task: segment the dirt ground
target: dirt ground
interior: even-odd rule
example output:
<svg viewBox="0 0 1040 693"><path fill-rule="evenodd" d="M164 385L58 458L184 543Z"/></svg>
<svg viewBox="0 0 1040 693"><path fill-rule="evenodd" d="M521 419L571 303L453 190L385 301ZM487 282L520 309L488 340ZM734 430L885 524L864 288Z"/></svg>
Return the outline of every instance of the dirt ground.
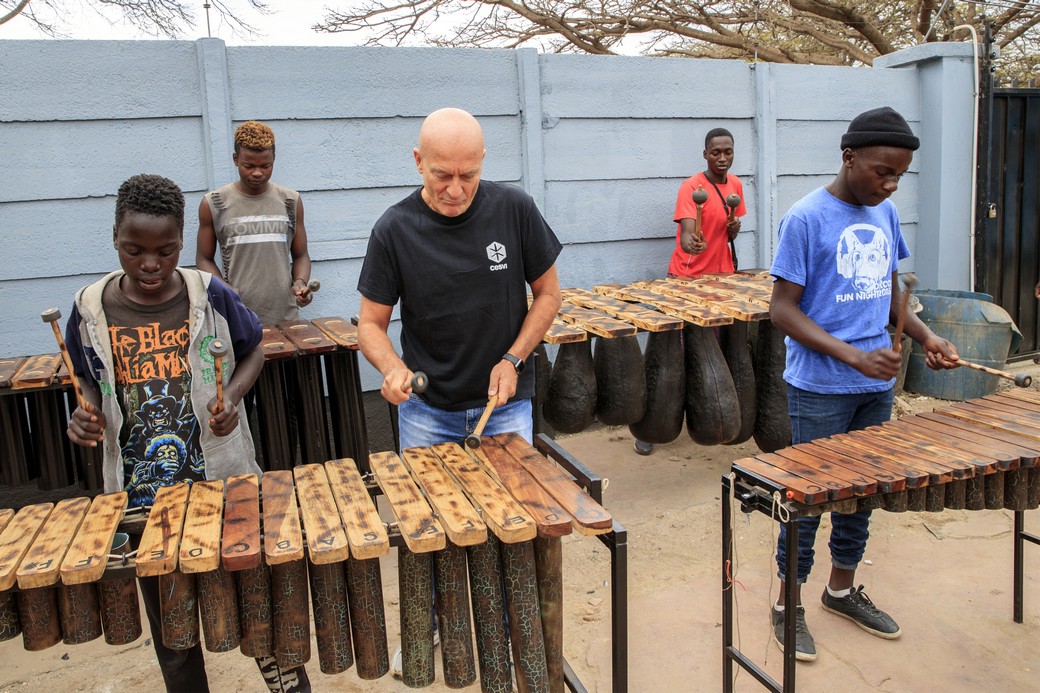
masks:
<svg viewBox="0 0 1040 693"><path fill-rule="evenodd" d="M799 691L988 692L1040 692L1040 548L1025 548L1025 622L1012 621L1012 513L1005 511L954 511L896 514L875 512L867 554L857 576L874 601L898 620L904 633L897 641L881 640L822 610L818 598L827 576L826 519L817 544L817 566L805 590L807 622L817 642L819 660L798 666ZM685 435L646 458L635 455L627 428L603 428L560 438L561 445L609 481L604 504L628 531L629 691L717 691L721 689L721 478L735 459L758 452L754 445L699 447ZM0 691L159 691L164 687L149 642L143 637L129 647L112 647L99 642L26 654L19 638L0 644ZM594 537L574 536L565 539L565 656L589 691L611 691L609 550ZM782 673L781 653L771 641L767 610L778 590L772 553L777 526L760 514L736 516L738 647L777 679ZM265 691L251 659L234 652L206 655L213 690ZM309 667L314 691L392 691L406 688L388 675L374 682L361 682L352 669L335 677L320 674L315 657ZM397 644L397 591L394 553L382 565L390 648ZM897 414L931 409L938 402L906 394L897 400ZM747 673L737 674L737 691L764 690ZM1040 533L1040 511L1026 512L1026 527ZM1034 364L1019 367L1040 377ZM446 690L439 677L432 691Z"/></svg>

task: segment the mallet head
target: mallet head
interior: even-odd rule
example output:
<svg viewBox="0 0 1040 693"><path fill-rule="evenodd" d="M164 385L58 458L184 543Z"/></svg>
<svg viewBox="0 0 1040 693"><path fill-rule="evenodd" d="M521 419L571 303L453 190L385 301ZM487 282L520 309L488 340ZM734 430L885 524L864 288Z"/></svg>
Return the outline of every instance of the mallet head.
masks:
<svg viewBox="0 0 1040 693"><path fill-rule="evenodd" d="M428 377L423 371L417 371L413 373L411 381L411 387L414 392L421 394L426 390L428 383Z"/></svg>
<svg viewBox="0 0 1040 693"><path fill-rule="evenodd" d="M481 446L480 437L474 434L470 434L466 436L464 443L465 442L466 447L473 449L477 449Z"/></svg>
<svg viewBox="0 0 1040 693"><path fill-rule="evenodd" d="M692 195L692 199L694 203L699 205L703 204L708 200L709 196L707 191L702 187L700 187L693 191Z"/></svg>
<svg viewBox="0 0 1040 693"><path fill-rule="evenodd" d="M321 284L319 280L312 280L307 285L308 290L313 293L320 291Z"/></svg>
<svg viewBox="0 0 1040 693"><path fill-rule="evenodd" d="M228 352L228 346L223 340L215 339L210 342L208 349L209 349L209 354L215 358L219 357L222 358L226 356Z"/></svg>
<svg viewBox="0 0 1040 693"><path fill-rule="evenodd" d="M54 307L45 309L41 313L41 320L45 322L55 322L61 318L61 313L59 309Z"/></svg>
<svg viewBox="0 0 1040 693"><path fill-rule="evenodd" d="M726 204L730 209L735 209L739 206L741 201L740 197L736 193L732 193L726 197Z"/></svg>
<svg viewBox="0 0 1040 693"><path fill-rule="evenodd" d="M1032 382L1032 377L1028 374L1024 373L1020 373L1015 375L1014 384L1018 387L1026 388L1030 386Z"/></svg>

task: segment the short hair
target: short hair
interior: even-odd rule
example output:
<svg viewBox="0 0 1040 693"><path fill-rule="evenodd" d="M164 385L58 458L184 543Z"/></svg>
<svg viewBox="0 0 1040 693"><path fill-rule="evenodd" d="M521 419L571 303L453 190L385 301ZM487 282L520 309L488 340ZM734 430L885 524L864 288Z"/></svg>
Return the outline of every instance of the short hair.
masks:
<svg viewBox="0 0 1040 693"><path fill-rule="evenodd" d="M183 232L184 220L184 196L180 188L172 180L158 175L148 174L138 174L124 181L119 188L116 201L115 222L117 228L128 213L141 213L161 217L173 217L179 230Z"/></svg>
<svg viewBox="0 0 1040 693"><path fill-rule="evenodd" d="M256 151L264 151L269 149L273 152L275 148L275 137L272 129L267 125L258 121L252 120L243 123L236 129L234 137L234 153L239 153L240 149L244 148Z"/></svg>
<svg viewBox="0 0 1040 693"><path fill-rule="evenodd" d="M707 149L711 140L717 137L728 137L732 140L734 140L732 133L727 129L719 127L711 130L706 133L704 147Z"/></svg>

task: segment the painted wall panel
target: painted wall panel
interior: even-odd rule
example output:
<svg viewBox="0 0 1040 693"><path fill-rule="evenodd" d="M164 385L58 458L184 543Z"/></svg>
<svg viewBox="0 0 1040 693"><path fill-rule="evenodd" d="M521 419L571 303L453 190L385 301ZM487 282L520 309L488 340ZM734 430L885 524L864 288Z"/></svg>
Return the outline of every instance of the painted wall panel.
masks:
<svg viewBox="0 0 1040 693"><path fill-rule="evenodd" d="M11 123L0 125L0 158L6 170L4 184L0 186L0 202L28 200L73 199L114 194L125 178L138 173L157 173L172 179L185 190L199 190L205 187L201 118L176 117L139 120L99 121L68 120L45 123Z"/></svg>
<svg viewBox="0 0 1040 693"><path fill-rule="evenodd" d="M733 132L736 142L744 142L741 157L735 161L734 173L744 176L754 160L754 139L748 119L731 122L717 120L695 122L652 119L596 119L561 120L544 134L546 153L545 170L547 180L572 180L595 181L607 179L622 179L687 176L704 167L703 150L703 137L710 129L724 125Z"/></svg>
<svg viewBox="0 0 1040 693"><path fill-rule="evenodd" d="M543 105L546 114L553 118L599 117L606 118L684 118L696 117L728 119L749 117L754 109L754 93L751 81L752 66L742 61L665 59L640 57L612 56L609 70L602 70L602 57L587 55L543 55L540 59ZM723 90L726 98L705 98L705 94L716 93Z"/></svg>
<svg viewBox="0 0 1040 693"><path fill-rule="evenodd" d="M519 110L515 52L506 50L336 47L228 47L228 68L233 77L230 90L233 119L358 118L422 117L441 107L456 106L477 114L517 114Z"/></svg>
<svg viewBox="0 0 1040 693"><path fill-rule="evenodd" d="M0 44L0 89L0 121L66 121L72 116L79 120L101 120L162 117L195 116L201 114L200 94L195 41L24 41L2 40Z"/></svg>

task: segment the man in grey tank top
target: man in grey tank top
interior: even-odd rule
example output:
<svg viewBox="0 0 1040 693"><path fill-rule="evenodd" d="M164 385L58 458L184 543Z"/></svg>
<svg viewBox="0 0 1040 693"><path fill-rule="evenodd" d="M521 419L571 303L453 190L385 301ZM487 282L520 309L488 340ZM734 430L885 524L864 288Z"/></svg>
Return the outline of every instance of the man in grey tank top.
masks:
<svg viewBox="0 0 1040 693"><path fill-rule="evenodd" d="M246 121L235 130L233 160L239 172L239 180L207 193L200 204L196 262L198 268L221 278L239 293L244 303L257 314L263 325L298 319L298 308L308 305L314 297L307 287L310 277L310 265L304 221L303 201L297 192L271 182L275 155L274 133L268 125L255 121ZM219 242L222 267L217 266L214 256Z"/></svg>

